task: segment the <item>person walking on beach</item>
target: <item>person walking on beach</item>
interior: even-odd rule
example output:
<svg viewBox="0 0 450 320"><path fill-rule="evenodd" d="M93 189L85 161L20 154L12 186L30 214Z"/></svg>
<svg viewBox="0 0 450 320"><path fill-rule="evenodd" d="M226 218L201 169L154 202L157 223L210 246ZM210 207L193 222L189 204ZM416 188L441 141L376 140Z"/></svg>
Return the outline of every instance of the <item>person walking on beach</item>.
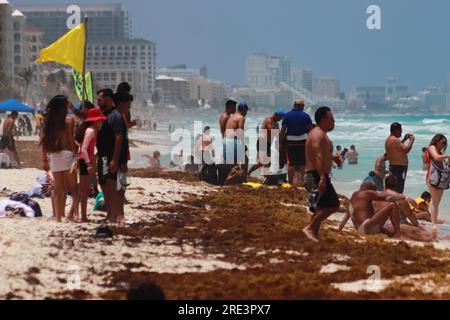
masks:
<svg viewBox="0 0 450 320"><path fill-rule="evenodd" d="M384 190L384 180L386 176L388 173L386 169L387 154L384 154L384 155L378 158L375 163L375 177L376 191L381 192Z"/></svg>
<svg viewBox="0 0 450 320"><path fill-rule="evenodd" d="M414 135L410 134L406 134L403 140L400 140L402 133L402 127L400 123L393 123L390 130L391 134L387 139L385 143L385 147L390 166L389 169L390 173L394 175L398 179L397 192L403 194L405 185L405 181L407 176L409 160L408 159L408 155L412 149L415 141ZM407 145L404 143L409 140L409 144Z"/></svg>
<svg viewBox="0 0 450 320"><path fill-rule="evenodd" d="M15 127L15 123L19 115L17 111L13 111L4 121L3 125L3 129L2 136L0 140L0 151L4 150L8 150L13 153L14 159L20 169L21 165L19 156L17 151L13 134Z"/></svg>
<svg viewBox="0 0 450 320"><path fill-rule="evenodd" d="M114 92L110 89L103 89L97 92L97 102L104 115L108 118L103 123L101 129L98 134L97 140L98 158L98 179L104 194L107 212L107 220L115 224L122 215L124 211L124 202L122 197L117 189L117 182L119 169L123 146L123 141L126 130L121 114L115 109L114 102Z"/></svg>
<svg viewBox="0 0 450 320"><path fill-rule="evenodd" d="M74 216L78 216L79 202L79 189L77 181L77 173L73 170L76 159L75 154L77 149L74 138L74 122L66 116L71 103L66 96L58 95L53 98L48 104L44 122L42 137L40 143L43 153L44 171L51 171L54 179L54 188L52 200L54 216L57 222L61 222L65 214L66 199L68 191L71 191L72 201L71 215L66 219L72 220Z"/></svg>
<svg viewBox="0 0 450 320"><path fill-rule="evenodd" d="M312 131L313 125L310 116L304 112L305 105L303 100L296 100L294 103L294 107L292 111L286 113L283 119L281 132L280 135L280 148L281 152L285 152L288 166L289 183L293 185L297 172L301 175L301 180L303 180L306 162L305 153L305 147L308 136L308 132Z"/></svg>
<svg viewBox="0 0 450 320"><path fill-rule="evenodd" d="M273 134L272 130L279 130L279 123L283 118L285 114L283 109L277 109L274 114L266 118L263 122L261 126L258 134L257 147L257 163L250 169L248 173L248 178L254 172L262 167L270 168L271 164L271 152L272 144L276 136L271 134Z"/></svg>
<svg viewBox="0 0 450 320"><path fill-rule="evenodd" d="M313 214L312 218L309 224L303 229L303 233L312 241L319 242L318 238L321 224L325 220L332 214L338 211L340 207L340 202L337 194L331 182L330 177L332 168L333 154L333 144L327 134L335 129L335 121L331 109L327 107L320 107L315 114L315 119L317 126L309 133L306 145L306 172L304 178L305 187L309 194L308 199L310 210Z"/></svg>
<svg viewBox="0 0 450 320"><path fill-rule="evenodd" d="M81 126L80 133L76 140L80 144L79 161L80 189L81 222L88 222L87 213L87 202L90 191L90 178L95 176L95 159L94 155L97 139L98 131L101 129L103 122L108 119L102 114L100 109L94 108L87 111L87 117Z"/></svg>
<svg viewBox="0 0 450 320"><path fill-rule="evenodd" d="M431 194L432 202L430 211L431 215L432 229L435 240L437 237L437 222L439 211L439 207L444 191L445 190L449 189L450 179L450 171L448 161L450 156L445 153L448 145L447 138L441 134L437 134L432 139L428 148L427 155L427 159L428 169L426 179L427 185Z"/></svg>
<svg viewBox="0 0 450 320"><path fill-rule="evenodd" d="M237 103L236 101L230 99L226 102L226 106L225 110L220 116L219 120L219 124L221 132L223 138L225 138L225 132L227 127L227 123L231 116L232 115L236 113Z"/></svg>

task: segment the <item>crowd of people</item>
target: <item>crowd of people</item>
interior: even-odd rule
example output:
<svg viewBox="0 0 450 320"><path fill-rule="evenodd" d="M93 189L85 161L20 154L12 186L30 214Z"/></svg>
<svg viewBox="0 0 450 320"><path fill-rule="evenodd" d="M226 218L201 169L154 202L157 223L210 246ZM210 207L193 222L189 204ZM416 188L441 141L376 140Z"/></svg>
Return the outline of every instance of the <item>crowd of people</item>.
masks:
<svg viewBox="0 0 450 320"><path fill-rule="evenodd" d="M76 109L66 96L56 96L49 102L44 115L40 145L42 149L44 169L52 172L54 180L54 190L52 196L52 204L54 216L57 221L61 221L65 216L66 199L69 192L72 198L71 208L66 218L70 221L77 220L84 222L88 221L87 210L87 200L93 184L101 186L106 206L107 220L113 223L125 221L124 205L125 201L125 191L128 184L127 180L128 164L130 157L128 130L136 125L136 121L131 121L130 114L130 108L134 98L130 93L131 87L126 83L121 83L115 93L110 89L103 89L97 92L97 108L92 103L85 101L81 103L80 109Z"/></svg>
<svg viewBox="0 0 450 320"><path fill-rule="evenodd" d="M347 159L350 166L358 164L359 155L354 144L348 149L337 146L335 151L331 140L328 135L336 126L331 108L321 107L315 112L314 122L304 110L304 101L294 101L294 108L289 112L279 109L267 116L259 127L256 145L256 163L250 167L249 158L249 149L246 143L245 131L246 117L251 108L244 102L240 103L230 98L218 120L223 146L223 164L215 166L216 153L208 125L195 140L195 150L184 167L185 171L197 173L219 185L224 185L229 176L240 172L246 181L257 170L271 167L274 142L279 141L279 166L287 168L288 182L292 185L301 185L307 190L309 211L313 214L310 222L302 231L310 240L318 242L321 224L331 215L340 210L340 201L330 178L333 168L341 168ZM131 120L130 110L133 99L130 86L122 82L114 93L112 89L103 89L97 92L97 107L85 100L76 110L66 96L56 96L49 103L36 128L42 131L40 142L45 170L52 172L54 180L52 203L55 219L60 222L65 216L66 197L69 193L73 200L66 220L88 221L87 210L87 200L93 189L100 184L106 204L107 220L114 223L125 221L124 205L127 182L128 163L131 159L128 130L136 126L137 122ZM340 229L351 219L357 231L363 235L383 233L396 237L408 237L427 241L437 239L437 224L444 222L438 219L439 207L444 192L450 185L449 155L445 153L447 146L447 138L440 134L433 138L428 148L423 149L423 169L427 170L426 182L429 190L414 200L403 195L409 166L408 155L414 147L415 135L408 133L402 138L403 131L400 123L393 123L385 143L385 154L376 159L375 168L364 181L360 188L350 199L350 207ZM13 152L19 161L12 134L15 122L18 118L17 112L12 112L4 122L0 148L7 148ZM144 155L152 168L161 168L161 154L156 150L152 156ZM425 220L432 223L432 234L427 234L417 220ZM169 124L169 132L173 131L176 126ZM194 160L201 157L201 166ZM178 157L183 160L183 149Z"/></svg>

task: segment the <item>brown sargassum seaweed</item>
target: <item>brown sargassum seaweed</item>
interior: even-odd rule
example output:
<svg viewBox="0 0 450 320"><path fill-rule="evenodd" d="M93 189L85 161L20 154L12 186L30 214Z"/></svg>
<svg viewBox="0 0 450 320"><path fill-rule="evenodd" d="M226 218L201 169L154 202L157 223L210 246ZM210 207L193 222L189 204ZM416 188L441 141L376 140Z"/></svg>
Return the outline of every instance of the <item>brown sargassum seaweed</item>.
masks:
<svg viewBox="0 0 450 320"><path fill-rule="evenodd" d="M393 243L382 237L361 238L353 231L337 232L337 223L328 221L324 223L320 236L321 244L310 243L301 232L310 219L305 207L306 192L298 189L268 188L254 189L243 186L229 186L203 196L188 196L183 203L172 205L162 204L158 210L176 215L161 214L154 222L114 228L114 233L125 235L132 241L139 241L144 238L160 237L175 239L181 244L194 244L201 247L206 254L224 254L222 260L245 266L246 270L218 270L208 273L160 274L143 272L119 271L111 275L108 282L112 291L102 298L126 298L125 290L115 290L117 282L135 285L147 282L153 282L160 286L168 299L355 299L450 299L450 290L432 290L425 292L417 289L418 280L394 283L381 292L346 293L336 289L331 284L368 279L367 267L374 264L380 267L382 280L411 275L426 275L428 281L441 288L450 287L450 278L448 278L450 256L448 251L437 250L430 245L422 247L412 246L404 242ZM162 177L192 184L192 176L144 170L136 170L133 174L140 177ZM326 274L319 272L321 267L330 263L349 266L350 270ZM336 261L335 255L350 257L345 261ZM342 199L344 208L349 201Z"/></svg>

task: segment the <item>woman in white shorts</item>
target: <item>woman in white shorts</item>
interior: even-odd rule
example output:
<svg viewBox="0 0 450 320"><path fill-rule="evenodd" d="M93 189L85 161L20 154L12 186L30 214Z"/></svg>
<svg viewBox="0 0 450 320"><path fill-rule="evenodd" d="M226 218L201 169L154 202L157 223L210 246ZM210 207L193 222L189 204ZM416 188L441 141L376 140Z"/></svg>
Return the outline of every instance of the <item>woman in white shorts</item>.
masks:
<svg viewBox="0 0 450 320"><path fill-rule="evenodd" d="M74 124L73 120L67 117L68 111L71 104L65 96L60 95L54 97L48 104L46 112L42 136L40 144L43 151L44 165L44 169L52 172L54 179L54 189L52 197L53 210L55 218L59 223L65 215L65 207L68 190L70 191L73 199L71 213L67 219L72 221L74 216L78 217L79 203L79 192L77 180L77 174L74 166L76 163L76 159L75 155L77 150L74 138Z"/></svg>

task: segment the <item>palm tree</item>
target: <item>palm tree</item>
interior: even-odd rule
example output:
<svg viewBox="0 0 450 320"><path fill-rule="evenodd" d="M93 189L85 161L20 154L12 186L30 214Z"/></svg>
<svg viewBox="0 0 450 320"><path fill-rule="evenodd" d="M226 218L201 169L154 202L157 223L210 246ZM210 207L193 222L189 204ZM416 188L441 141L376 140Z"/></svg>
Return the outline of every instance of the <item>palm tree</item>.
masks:
<svg viewBox="0 0 450 320"><path fill-rule="evenodd" d="M33 80L34 72L33 68L31 67L25 67L27 68L22 68L18 71L17 76L24 82L25 86L25 91L24 96L25 100L27 99L29 87Z"/></svg>

